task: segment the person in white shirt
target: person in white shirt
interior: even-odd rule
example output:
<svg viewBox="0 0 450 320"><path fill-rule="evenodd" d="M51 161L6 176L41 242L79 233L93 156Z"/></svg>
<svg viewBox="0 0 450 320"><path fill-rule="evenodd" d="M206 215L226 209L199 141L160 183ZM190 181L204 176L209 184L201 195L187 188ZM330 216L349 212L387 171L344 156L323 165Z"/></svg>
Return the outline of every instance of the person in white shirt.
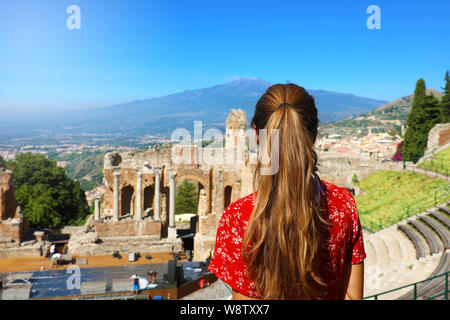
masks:
<svg viewBox="0 0 450 320"><path fill-rule="evenodd" d="M52 257L55 252L56 246L55 248L55 244L52 244L50 248L50 257Z"/></svg>
<svg viewBox="0 0 450 320"><path fill-rule="evenodd" d="M60 260L62 256L60 253L59 253L54 253L51 257L52 266L58 265L59 258Z"/></svg>

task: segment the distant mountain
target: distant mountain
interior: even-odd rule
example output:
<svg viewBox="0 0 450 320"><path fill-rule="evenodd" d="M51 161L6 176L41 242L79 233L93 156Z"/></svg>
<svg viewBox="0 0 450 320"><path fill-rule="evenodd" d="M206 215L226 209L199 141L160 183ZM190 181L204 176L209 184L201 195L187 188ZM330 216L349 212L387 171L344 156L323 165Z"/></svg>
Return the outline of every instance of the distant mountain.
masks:
<svg viewBox="0 0 450 320"><path fill-rule="evenodd" d="M392 120L397 119L406 121L412 106L412 102L414 98L414 94L412 94L395 100L367 113L367 116L374 116L380 120ZM443 95L443 93L434 89L426 89L426 94L428 95L433 94L436 98L440 99Z"/></svg>
<svg viewBox="0 0 450 320"><path fill-rule="evenodd" d="M34 118L32 123L20 127L21 131L35 129L44 134L51 134L51 132L66 133L124 133L135 135L169 134L176 128L193 129L193 120L202 120L204 128L215 127L222 129L230 109L235 108L242 108L247 114L248 123L253 114L255 105L258 99L272 83L256 78L241 78L228 83L207 88L185 91L165 96L106 107L80 110L66 111L60 113L44 114ZM320 121L323 123L340 120L350 116L359 115L379 107L387 102L353 95L322 90L306 90L314 96L318 108ZM8 125L17 127L12 120Z"/></svg>
<svg viewBox="0 0 450 320"><path fill-rule="evenodd" d="M368 127L378 128L386 131L394 129L398 130L402 125L406 125L406 121L412 107L412 103L414 98L414 94L412 94L387 103L373 110L359 115L353 116L334 122L325 123L322 127L322 133L326 133L353 134L359 130L366 131ZM427 89L426 91L427 95L433 94L436 98L440 99L443 95L443 93L434 89Z"/></svg>
<svg viewBox="0 0 450 320"><path fill-rule="evenodd" d="M202 89L190 90L162 97L133 102L101 109L108 110L109 115L125 115L130 118L134 112L139 119L148 117L152 119L159 119L163 117L175 117L180 116L193 117L197 116L204 117L214 122L225 123L225 117L231 108L240 108L246 111L248 119L253 114L256 103L259 98L272 83L259 79L251 78L249 79L238 79L229 83ZM314 96L322 123L366 112L382 105L387 101L358 97L353 95L321 90L307 90L310 94Z"/></svg>

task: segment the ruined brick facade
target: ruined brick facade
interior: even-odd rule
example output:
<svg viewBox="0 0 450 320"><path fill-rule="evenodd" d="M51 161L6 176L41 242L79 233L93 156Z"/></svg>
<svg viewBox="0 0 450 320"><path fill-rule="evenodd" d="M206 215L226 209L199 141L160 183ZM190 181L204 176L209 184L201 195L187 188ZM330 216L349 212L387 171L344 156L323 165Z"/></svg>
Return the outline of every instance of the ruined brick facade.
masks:
<svg viewBox="0 0 450 320"><path fill-rule="evenodd" d="M100 223L95 223L94 227L96 233L100 238L105 237L135 236L156 235L161 235L161 228L162 224L148 219L139 222L129 219L127 220L123 220L116 222L109 221Z"/></svg>
<svg viewBox="0 0 450 320"><path fill-rule="evenodd" d="M26 230L26 224L20 210L16 203L14 191L13 172L4 167L3 159L0 158L0 239L4 242L12 241L20 243L23 238Z"/></svg>
<svg viewBox="0 0 450 320"><path fill-rule="evenodd" d="M166 243L177 239L174 235L174 201L176 185L186 179L198 182L199 199L197 231L194 240L194 260L204 260L208 250L214 250L217 227L224 209L234 201L253 192L253 180L256 163L256 153L251 151L249 144L252 132L247 131L245 113L241 110L231 110L223 137L226 142L214 148L203 148L191 143L178 144L170 148L159 150L150 149L144 152L110 153L105 155L104 174L106 182L106 191L102 209L95 222L95 232L102 240L120 236L157 238ZM325 153L319 155L319 174L324 180L343 186L351 186L354 173L361 180L379 169L401 170L401 163L383 163L369 159L343 157L339 154Z"/></svg>
<svg viewBox="0 0 450 320"><path fill-rule="evenodd" d="M198 231L194 240L194 260L202 260L206 255L207 250L214 249L214 245L217 226L224 208L234 201L251 192L252 188L254 164L249 161L248 140L246 136L246 122L245 113L241 110L232 110L227 120L224 138L226 146L220 147L201 148L192 144L179 145L161 150L149 150L144 152L110 153L105 156L104 173L107 186L99 220L95 222L95 231L100 238L124 235L131 236L159 236L162 240L167 239L170 227L170 177L172 173L175 185L186 179L198 182L199 201L198 212ZM159 193L159 219L155 212L158 191ZM158 173L159 188L156 187ZM116 185L118 189L114 194Z"/></svg>

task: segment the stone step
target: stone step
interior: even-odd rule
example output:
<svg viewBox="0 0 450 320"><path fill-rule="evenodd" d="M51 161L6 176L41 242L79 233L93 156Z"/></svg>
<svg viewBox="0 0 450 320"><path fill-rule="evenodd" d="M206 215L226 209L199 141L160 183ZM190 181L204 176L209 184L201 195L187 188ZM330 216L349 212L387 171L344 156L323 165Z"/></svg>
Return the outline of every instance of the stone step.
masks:
<svg viewBox="0 0 450 320"><path fill-rule="evenodd" d="M426 279L442 273L450 269L450 252L446 251L440 256L436 255L427 259L432 262L437 261L437 264L431 265L427 265L427 271L433 271L427 274ZM433 296L436 291L442 291L442 284L445 282L443 278L437 278L417 285L417 290L418 298L425 298ZM410 290L403 295L397 298L403 300L409 300L413 299L413 290L411 287ZM417 282L416 280L411 282Z"/></svg>
<svg viewBox="0 0 450 320"><path fill-rule="evenodd" d="M399 244L401 251L402 261L404 262L408 262L416 260L416 251L414 246L407 236L402 232L397 229L393 229L391 232L393 237L395 237Z"/></svg>
<svg viewBox="0 0 450 320"><path fill-rule="evenodd" d="M94 281L92 282L82 282L80 291L82 295L91 294L97 294L106 293L107 281Z"/></svg>
<svg viewBox="0 0 450 320"><path fill-rule="evenodd" d="M389 258L391 262L391 265L397 265L402 262L402 258L403 259L399 241L393 236L392 232L383 232L382 236L386 244L387 249L389 254Z"/></svg>
<svg viewBox="0 0 450 320"><path fill-rule="evenodd" d="M414 266L412 270L414 272L409 275L409 279L411 280L411 283L419 281L428 278L431 273L432 273L434 269L438 264L439 261L438 256L437 258L429 260L425 259L423 259L417 262Z"/></svg>
<svg viewBox="0 0 450 320"><path fill-rule="evenodd" d="M443 226L437 221L435 219L428 215L423 215L419 217L421 218L420 219L436 232L441 240L445 249L449 249L450 247L450 232Z"/></svg>
<svg viewBox="0 0 450 320"><path fill-rule="evenodd" d="M6 288L1 291L1 300L24 300L29 299L30 294L32 285L28 284L23 284L25 285L17 285L11 286Z"/></svg>
<svg viewBox="0 0 450 320"><path fill-rule="evenodd" d="M443 205L439 206L438 205L438 209L444 212L449 215L450 215L450 208L447 207Z"/></svg>
<svg viewBox="0 0 450 320"><path fill-rule="evenodd" d="M430 214L431 215L438 220L443 223L446 227L450 229L450 219L442 213L435 210L429 210Z"/></svg>
<svg viewBox="0 0 450 320"><path fill-rule="evenodd" d="M420 232L425 239L429 247L430 253L433 254L440 252L443 250L443 246L441 242L435 233L424 224L418 220L410 219L408 222L416 229Z"/></svg>
<svg viewBox="0 0 450 320"><path fill-rule="evenodd" d="M416 250L416 253L417 259L423 258L429 255L429 249L427 243L426 243L424 238L420 235L421 234L412 228L412 227L405 223L399 223L397 226L400 231L404 232L406 236L410 239L414 246Z"/></svg>
<svg viewBox="0 0 450 320"><path fill-rule="evenodd" d="M390 262L389 253L385 242L382 237L378 234L373 234L369 241L373 244L376 254L376 265L382 269L383 269L389 266Z"/></svg>
<svg viewBox="0 0 450 320"><path fill-rule="evenodd" d="M364 241L366 256L365 263L364 261L365 265L366 266L376 265L376 251L374 246L368 239Z"/></svg>
<svg viewBox="0 0 450 320"><path fill-rule="evenodd" d="M367 296L374 294L383 292L400 287L408 284L426 279L439 263L439 256L430 256L420 260L415 260L408 265L403 263L396 266L392 266L386 270L379 270L380 277L376 278L379 283L371 281L371 275L367 272L365 272L365 284L364 295ZM395 299L401 296L411 290L411 288L397 291L379 297L380 300ZM378 284L378 286L374 286L373 284Z"/></svg>

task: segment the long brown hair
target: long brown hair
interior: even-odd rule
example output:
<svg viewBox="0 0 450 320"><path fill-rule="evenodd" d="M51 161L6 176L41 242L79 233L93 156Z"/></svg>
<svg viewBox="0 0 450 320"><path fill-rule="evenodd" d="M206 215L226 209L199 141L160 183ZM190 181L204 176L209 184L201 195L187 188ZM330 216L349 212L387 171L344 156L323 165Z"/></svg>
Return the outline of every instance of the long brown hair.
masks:
<svg viewBox="0 0 450 320"><path fill-rule="evenodd" d="M260 145L260 152L270 152L274 142L269 131L274 129L278 130L279 162L278 170L274 175L260 174L260 170L263 166L260 159L257 164L254 181L257 192L253 210L243 242L243 256L249 268L249 277L256 282L256 289L263 299L312 299L320 296L319 291L323 289L324 284L316 272L316 257L321 243L320 228L328 223L321 215L323 201L317 183L321 183L316 174L317 155L313 148L317 136L318 118L314 100L303 88L293 84L277 84L270 87L257 103L255 113L250 125L260 132L262 128L268 130L266 142Z"/></svg>

